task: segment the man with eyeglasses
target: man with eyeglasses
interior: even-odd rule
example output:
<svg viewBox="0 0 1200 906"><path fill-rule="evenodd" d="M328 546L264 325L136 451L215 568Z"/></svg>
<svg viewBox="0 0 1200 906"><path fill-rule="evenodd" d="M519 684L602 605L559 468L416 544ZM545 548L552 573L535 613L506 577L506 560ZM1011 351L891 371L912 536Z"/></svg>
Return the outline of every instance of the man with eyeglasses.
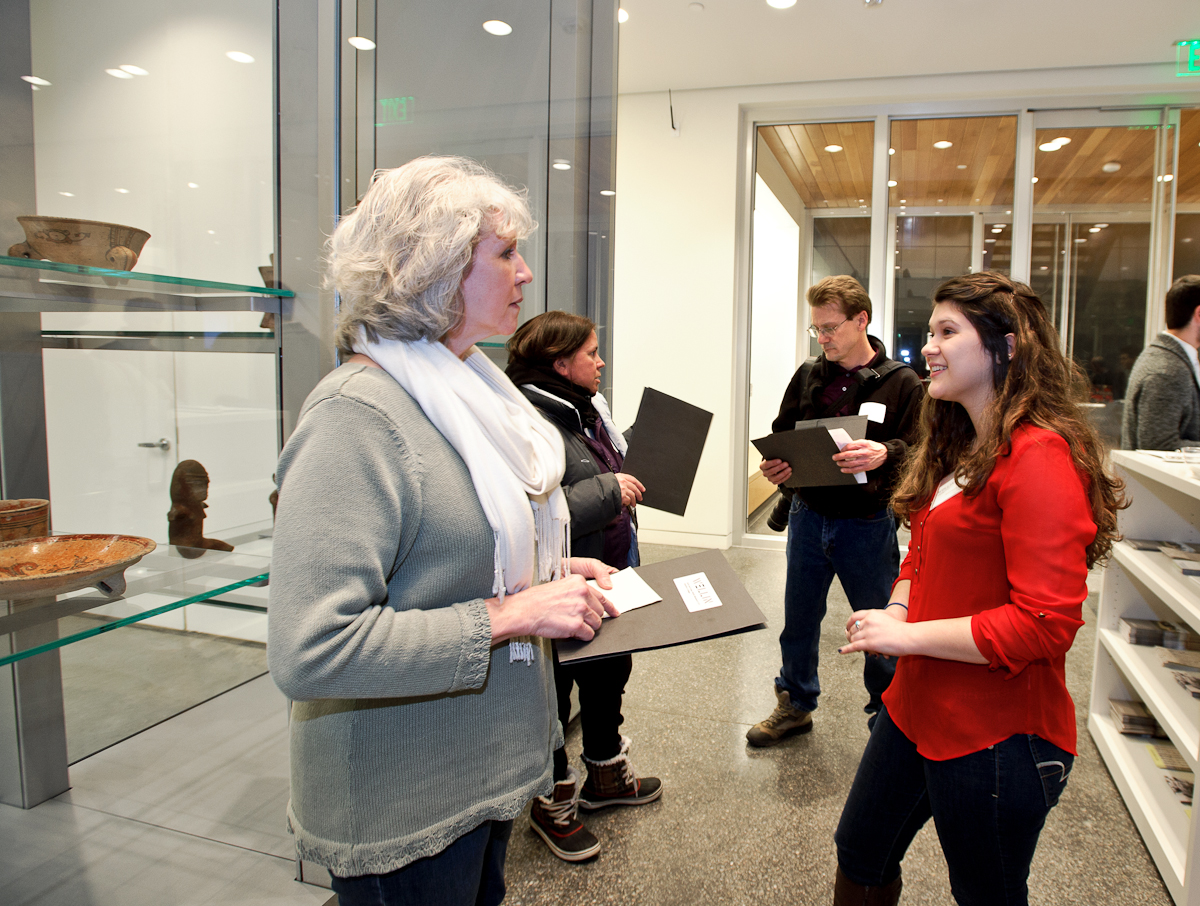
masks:
<svg viewBox="0 0 1200 906"><path fill-rule="evenodd" d="M895 521L887 506L893 482L910 443L915 440L919 409L924 393L920 378L910 367L888 358L881 342L866 332L872 313L871 300L860 283L849 275L825 278L807 291L812 323L807 332L821 344L822 356L798 369L786 391L772 431L790 430L801 420L860 414L868 417L866 439L851 442L833 457L845 474L866 473L866 484L796 488L791 498L788 522L785 621L781 635L782 667L774 685L778 704L771 715L748 731L747 740L753 747L771 746L792 735L811 731L820 688L817 672L821 624L826 612L828 590L836 574L853 610L885 607L900 566ZM871 725L896 666L893 659L867 654L864 665L864 680L869 699L865 708ZM775 486L787 481L793 470L780 460L763 460L759 469Z"/></svg>

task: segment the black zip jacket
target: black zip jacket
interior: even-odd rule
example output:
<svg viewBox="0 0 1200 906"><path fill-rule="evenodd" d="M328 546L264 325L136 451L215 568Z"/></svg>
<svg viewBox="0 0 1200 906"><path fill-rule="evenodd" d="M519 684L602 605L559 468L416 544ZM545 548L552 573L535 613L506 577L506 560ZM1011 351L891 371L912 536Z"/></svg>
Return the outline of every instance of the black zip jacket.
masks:
<svg viewBox="0 0 1200 906"><path fill-rule="evenodd" d="M877 355L858 374L860 381L849 405L850 414L857 414L863 402L882 403L887 408L883 423L868 421L866 438L884 444L888 450L886 462L877 469L866 472L868 480L864 485L840 485L794 489L808 507L821 515L832 518L862 518L870 516L886 508L896 476L910 445L915 441L924 388L916 372L904 365L882 376L871 376L888 360L882 342L870 335L869 340ZM774 432L794 429L796 422L820 417L820 397L825 387L846 373L839 365L828 363L823 355L808 369L802 367L795 373L785 392L778 415L771 425Z"/></svg>

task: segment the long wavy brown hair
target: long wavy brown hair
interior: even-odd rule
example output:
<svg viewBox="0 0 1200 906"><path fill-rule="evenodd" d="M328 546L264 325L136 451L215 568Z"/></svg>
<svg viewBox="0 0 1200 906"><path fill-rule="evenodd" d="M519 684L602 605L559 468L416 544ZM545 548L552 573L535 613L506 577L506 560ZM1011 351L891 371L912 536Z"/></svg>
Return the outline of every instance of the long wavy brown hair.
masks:
<svg viewBox="0 0 1200 906"><path fill-rule="evenodd" d="M931 500L942 477L955 472L967 496L979 494L992 472L998 458L1010 453L1012 433L1024 422L1055 432L1067 441L1077 469L1083 479L1098 533L1086 551L1088 568L1107 558L1118 536L1116 512L1127 505L1123 483L1104 469L1102 448L1096 433L1077 402L1087 384L1081 369L1061 353L1058 335L1043 304L1030 287L994 272L981 272L954 278L937 287L932 304L950 303L971 322L993 362L993 396L985 411L986 434L977 444L975 427L962 404L925 397L920 418L920 438L908 457L890 503L895 513L908 526L910 515ZM1007 334L1015 336L1012 359L1008 359Z"/></svg>

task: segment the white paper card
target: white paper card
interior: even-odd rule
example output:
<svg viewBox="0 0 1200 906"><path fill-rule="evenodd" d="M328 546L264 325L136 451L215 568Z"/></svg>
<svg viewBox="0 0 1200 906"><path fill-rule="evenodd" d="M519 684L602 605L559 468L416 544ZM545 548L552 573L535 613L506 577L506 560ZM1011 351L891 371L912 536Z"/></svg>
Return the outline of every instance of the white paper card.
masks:
<svg viewBox="0 0 1200 906"><path fill-rule="evenodd" d="M866 416L869 421L881 424L884 422L886 414L886 407L883 403L867 401L861 404L858 414Z"/></svg>
<svg viewBox="0 0 1200 906"><path fill-rule="evenodd" d="M853 440L844 428L829 428L828 431L840 451L848 444ZM867 483L866 472L860 472L853 475L857 483L862 484Z"/></svg>
<svg viewBox="0 0 1200 906"><path fill-rule="evenodd" d="M616 606L619 613L625 613L631 610L661 601L662 598L630 567L609 575L613 586L611 590L601 589L595 580L588 580L587 584L601 593Z"/></svg>
<svg viewBox="0 0 1200 906"><path fill-rule="evenodd" d="M688 610L692 612L718 607L723 604L709 582L705 573L701 572L687 576L677 578L673 580L677 587Z"/></svg>

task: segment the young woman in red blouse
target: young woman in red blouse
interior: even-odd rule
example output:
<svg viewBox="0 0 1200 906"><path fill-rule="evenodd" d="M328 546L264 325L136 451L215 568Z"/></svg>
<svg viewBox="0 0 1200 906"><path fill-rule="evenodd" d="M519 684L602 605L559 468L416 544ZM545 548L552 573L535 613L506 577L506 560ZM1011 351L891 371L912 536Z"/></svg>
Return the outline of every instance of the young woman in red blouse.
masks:
<svg viewBox="0 0 1200 906"><path fill-rule="evenodd" d="M917 831L932 816L948 863L952 893L961 906L1026 903L1028 871L1044 820L1065 786L1077 745L1074 705L1065 685L1064 660L1082 620L1088 568L1107 556L1116 535L1116 511L1122 504L1122 485L1104 471L1099 441L1074 399L1078 369L1064 357L1045 307L1029 288L996 273L977 273L949 280L935 291L929 341L922 351L931 369L919 438L893 496L892 509L912 529L909 550L887 608L853 613L842 652L867 651L899 657L896 672L864 754L835 835L838 852L835 904L894 904L900 896L900 862Z"/></svg>

